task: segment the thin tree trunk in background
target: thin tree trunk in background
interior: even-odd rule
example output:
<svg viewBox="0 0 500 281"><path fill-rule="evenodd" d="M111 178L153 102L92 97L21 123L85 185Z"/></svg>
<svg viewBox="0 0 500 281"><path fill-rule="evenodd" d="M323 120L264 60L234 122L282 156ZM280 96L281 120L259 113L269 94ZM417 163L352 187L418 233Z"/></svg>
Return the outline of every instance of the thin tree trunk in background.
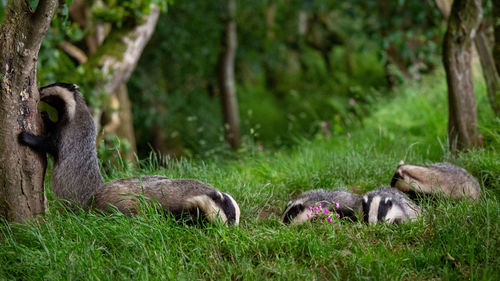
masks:
<svg viewBox="0 0 500 281"><path fill-rule="evenodd" d="M474 40L475 45L479 56L484 78L486 83L489 101L495 116L499 116L500 112L500 82L498 72L495 66L495 62L493 58L492 52L491 52L484 32L479 31L476 36Z"/></svg>
<svg viewBox="0 0 500 281"><path fill-rule="evenodd" d="M270 41L275 39L275 26L276 8L276 4L274 3L269 3L269 4L266 8L265 12L266 24L266 41Z"/></svg>
<svg viewBox="0 0 500 281"><path fill-rule="evenodd" d="M49 27L57 4L57 0L40 0L35 12L32 12L27 1L9 1L4 10L5 14L4 20L0 28L0 215L10 221L22 221L45 211L47 205L43 184L46 161L45 155L36 153L26 146L21 146L18 141L18 134L24 130L37 134L42 132L42 124L38 110L39 96L36 80L36 68L39 49Z"/></svg>
<svg viewBox="0 0 500 281"><path fill-rule="evenodd" d="M474 39L475 46L478 54L483 72L483 75L486 83L488 96L490 104L495 115L499 117L500 111L500 80L498 69L498 67L495 67L495 62L487 40L483 28L479 28ZM435 0L436 4L446 20L448 20L453 0ZM495 16L493 13L493 22L495 22Z"/></svg>
<svg viewBox="0 0 500 281"><path fill-rule="evenodd" d="M133 118L132 114L131 103L128 96L128 92L126 84L122 84L115 93L116 98L117 97L119 105L119 109L118 113L120 122L120 126L117 127L114 134L120 138L128 140L130 147L130 151L124 153L123 157L131 162L135 162L135 156L137 153L136 142L134 130L133 125Z"/></svg>
<svg viewBox="0 0 500 281"><path fill-rule="evenodd" d="M131 106L126 85L122 84L111 96L107 108L106 117L104 121L105 125L103 128L103 134L98 136L98 143L105 138L105 136L111 135L117 137L121 140L128 140L130 147L130 151L124 151L120 150L120 156L126 159L130 162L135 162L135 154L137 154L135 137L133 125Z"/></svg>
<svg viewBox="0 0 500 281"><path fill-rule="evenodd" d="M471 67L472 45L472 41L481 21L482 15L481 0L455 0L452 7L447 30L444 38L443 47L443 62L445 67L448 87L449 113L448 135L449 139L450 150L472 148L478 146L480 142L477 130L477 123L476 102Z"/></svg>
<svg viewBox="0 0 500 281"><path fill-rule="evenodd" d="M238 148L240 139L240 127L239 116L236 92L234 72L234 64L237 45L237 36L235 16L236 14L236 0L227 0L227 6L226 15L223 19L224 23L224 30L221 41L222 41L221 52L219 60L219 82L221 93L222 110L223 112L224 124L226 128L226 139L232 148L234 149Z"/></svg>

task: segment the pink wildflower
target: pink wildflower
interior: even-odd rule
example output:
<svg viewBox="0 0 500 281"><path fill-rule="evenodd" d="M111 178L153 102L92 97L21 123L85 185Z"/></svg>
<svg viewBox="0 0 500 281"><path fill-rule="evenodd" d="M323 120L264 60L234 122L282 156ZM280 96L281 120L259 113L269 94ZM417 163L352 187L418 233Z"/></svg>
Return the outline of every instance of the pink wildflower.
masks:
<svg viewBox="0 0 500 281"><path fill-rule="evenodd" d="M327 219L329 223L332 223L332 220L331 216L328 216Z"/></svg>
<svg viewBox="0 0 500 281"><path fill-rule="evenodd" d="M263 146L259 144L257 148L258 148L258 150L262 151L263 150Z"/></svg>
<svg viewBox="0 0 500 281"><path fill-rule="evenodd" d="M314 211L319 213L319 209L316 205L313 209Z"/></svg>
<svg viewBox="0 0 500 281"><path fill-rule="evenodd" d="M339 203L340 202L336 202L336 205L335 205L338 210L340 206Z"/></svg>
<svg viewBox="0 0 500 281"><path fill-rule="evenodd" d="M312 206L309 206L308 208L311 212L312 210Z"/></svg>
<svg viewBox="0 0 500 281"><path fill-rule="evenodd" d="M310 220L311 216L310 213L309 215L308 213L307 216Z"/></svg>
<svg viewBox="0 0 500 281"><path fill-rule="evenodd" d="M349 100L349 104L352 105L354 105L356 102L354 98L350 98Z"/></svg>
<svg viewBox="0 0 500 281"><path fill-rule="evenodd" d="M340 214L336 213L336 217L339 218L340 218Z"/></svg>
<svg viewBox="0 0 500 281"><path fill-rule="evenodd" d="M323 213L325 214L329 213L329 210L325 208L324 210L323 208Z"/></svg>
<svg viewBox="0 0 500 281"><path fill-rule="evenodd" d="M339 224L336 226L340 228L342 226Z"/></svg>
<svg viewBox="0 0 500 281"><path fill-rule="evenodd" d="M318 203L318 207L321 208L322 206L322 204L320 203Z"/></svg>

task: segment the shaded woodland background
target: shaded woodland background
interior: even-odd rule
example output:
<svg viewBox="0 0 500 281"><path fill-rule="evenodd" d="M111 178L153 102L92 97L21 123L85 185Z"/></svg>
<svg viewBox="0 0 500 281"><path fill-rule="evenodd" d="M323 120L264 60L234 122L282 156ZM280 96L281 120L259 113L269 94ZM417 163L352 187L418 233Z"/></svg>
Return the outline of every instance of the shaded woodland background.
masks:
<svg viewBox="0 0 500 281"><path fill-rule="evenodd" d="M362 123L362 118L370 114L370 104L383 97L381 93L407 79L418 79L441 65L442 42L446 27L446 20L438 7L439 1L316 1L238 1L232 20L236 22L237 42L234 66L239 117L239 142L232 147L239 151L276 148L293 145L299 138L330 137L346 133L349 127ZM86 57L95 58L95 52L120 52L120 50L101 50L99 41L108 42L110 36L137 24L148 11L139 4L124 6L124 2L137 3L142 1L75 1L70 6L60 5L40 51L38 68L39 85L62 81L78 84L91 106L104 114L97 116L102 134L99 149L102 159L113 158L118 150L133 159L131 152L145 158L152 150L172 156L218 157L232 153L224 137L224 111L220 79L220 62L224 47L228 1L177 1L162 9L154 32L129 80L109 94L96 86L106 74L98 67L89 67ZM491 12L491 3L485 2L485 28L489 42L493 42L491 20L487 20Z"/></svg>
<svg viewBox="0 0 500 281"><path fill-rule="evenodd" d="M183 0L0 0L0 265L0 280L99 280L194 279L363 280L404 280L466 279L499 280L500 216L500 89L500 1L484 0L315 0ZM47 111L54 122L58 117L52 108L40 102L38 87L57 82L77 83L84 95L98 128L98 154L104 181L158 174L172 179L191 178L206 182L233 196L242 210L240 227L211 224L206 227L185 227L148 204L137 217L115 213L105 216L92 210L71 209L50 190L51 158L18 143L19 132L44 133L39 111ZM384 224L342 223L341 227L316 223L284 227L279 218L288 200L309 189L343 187L359 195L389 182L399 161L418 164L449 162L467 170L481 183L482 195L478 202L438 200L422 200L423 218L411 223L398 225Z"/></svg>
<svg viewBox="0 0 500 281"><path fill-rule="evenodd" d="M23 130L38 133L43 130L38 111L49 111L53 120L58 120L54 110L42 102L39 108L37 87L57 82L76 83L84 95L91 110L98 132L98 153L104 171L110 172L116 163L132 167L137 160L159 155L161 159L228 159L257 151L273 151L297 146L302 139L333 138L349 135L351 129L364 126L364 118L372 113L374 104L394 99L398 94L393 88L404 83L418 82L425 75L433 75L444 66L448 88L448 143L450 150L465 150L488 145L492 140L479 132L472 71L482 71L492 112L498 119L500 108L500 85L498 71L500 67L500 8L492 1L469 0L331 1L294 0L258 1L217 0L211 1L131 0L25 0L0 2L0 74L0 123L3 129L0 133L0 206L0 213L9 218L12 206L25 206L11 214L36 213L45 208L43 180L47 159L18 144L17 135ZM33 210L29 205L29 201L38 202Z"/></svg>

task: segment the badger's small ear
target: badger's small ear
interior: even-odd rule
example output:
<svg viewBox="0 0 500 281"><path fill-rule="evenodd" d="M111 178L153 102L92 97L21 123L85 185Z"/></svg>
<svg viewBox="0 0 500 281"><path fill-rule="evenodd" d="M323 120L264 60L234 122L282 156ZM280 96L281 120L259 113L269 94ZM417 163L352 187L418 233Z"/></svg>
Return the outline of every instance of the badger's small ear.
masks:
<svg viewBox="0 0 500 281"><path fill-rule="evenodd" d="M389 207L392 206L392 198L391 197L387 197L386 199L385 197L385 204L389 206Z"/></svg>
<svg viewBox="0 0 500 281"><path fill-rule="evenodd" d="M402 160L401 160L398 165L398 167L403 165L406 163Z"/></svg>
<svg viewBox="0 0 500 281"><path fill-rule="evenodd" d="M368 197L366 194L363 198L364 203L368 203Z"/></svg>
<svg viewBox="0 0 500 281"><path fill-rule="evenodd" d="M216 190L213 190L215 191L209 193L209 197L216 202L220 203L224 202L224 195L220 192Z"/></svg>

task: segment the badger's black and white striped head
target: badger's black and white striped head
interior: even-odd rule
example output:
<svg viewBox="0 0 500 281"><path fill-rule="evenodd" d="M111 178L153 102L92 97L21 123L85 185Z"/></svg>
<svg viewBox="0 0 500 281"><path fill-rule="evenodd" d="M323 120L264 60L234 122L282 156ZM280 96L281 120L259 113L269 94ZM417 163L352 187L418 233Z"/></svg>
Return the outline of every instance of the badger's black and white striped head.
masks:
<svg viewBox="0 0 500 281"><path fill-rule="evenodd" d="M363 198L363 203L364 221L368 223L386 222L393 223L400 223L406 216L403 210L399 204L395 202L395 198L390 197L382 195L372 195L374 196L365 195Z"/></svg>
<svg viewBox="0 0 500 281"><path fill-rule="evenodd" d="M364 217L364 221L368 223L384 222L397 223L417 219L421 212L421 208L412 201L406 195L395 188L388 186L382 186L379 188L371 191L363 195L362 206Z"/></svg>
<svg viewBox="0 0 500 281"><path fill-rule="evenodd" d="M187 208L196 208L201 210L205 215L209 221L214 221L220 219L225 223L229 225L233 224L238 226L240 217L240 210L238 205L232 196L226 193L215 191L210 194L206 194L194 196L190 198L186 199Z"/></svg>
<svg viewBox="0 0 500 281"><path fill-rule="evenodd" d="M306 202L309 201L309 198L304 197L300 198L295 199L297 200L292 200L288 202L282 215L281 219L285 224L289 224L294 223L299 224L307 221L312 215L312 211L308 209L308 206L306 206Z"/></svg>
<svg viewBox="0 0 500 281"><path fill-rule="evenodd" d="M59 119L69 121L73 120L77 109L77 101L82 99L81 95L78 91L78 86L74 84L60 83L56 83L49 85L45 86L39 89L41 101L45 102L53 107L57 110Z"/></svg>
<svg viewBox="0 0 500 281"><path fill-rule="evenodd" d="M335 188L333 189L320 189L310 190L299 195L296 199L289 202L288 203L282 215L281 220L286 224L299 224L305 222L310 219L314 218L318 215L314 210L314 206L321 203L323 208L337 213L340 218L345 218L356 222L358 216L361 212L361 197L342 188Z"/></svg>

